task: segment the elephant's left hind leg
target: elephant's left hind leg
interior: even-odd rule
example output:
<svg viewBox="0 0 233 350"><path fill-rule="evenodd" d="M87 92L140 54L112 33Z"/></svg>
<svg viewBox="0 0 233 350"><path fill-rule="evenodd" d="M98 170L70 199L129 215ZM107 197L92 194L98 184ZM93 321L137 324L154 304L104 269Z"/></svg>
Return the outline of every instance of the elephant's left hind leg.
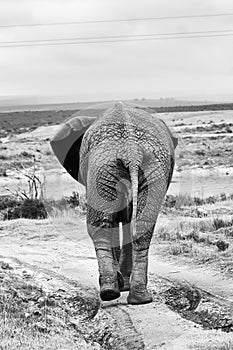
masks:
<svg viewBox="0 0 233 350"><path fill-rule="evenodd" d="M118 275L115 261L113 257L112 244L111 236L115 230L120 230L117 228L104 228L100 226L98 227L92 225L88 225L88 232L92 239L95 247L96 255L99 267L100 296L103 301L107 301L115 299L120 297L120 291L118 281Z"/></svg>

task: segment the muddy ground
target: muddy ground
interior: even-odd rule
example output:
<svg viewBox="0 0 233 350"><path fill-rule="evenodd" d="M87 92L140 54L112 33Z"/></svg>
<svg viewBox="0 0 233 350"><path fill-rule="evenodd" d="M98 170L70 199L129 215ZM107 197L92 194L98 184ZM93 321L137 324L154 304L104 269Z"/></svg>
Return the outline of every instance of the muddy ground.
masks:
<svg viewBox="0 0 233 350"><path fill-rule="evenodd" d="M179 138L173 181L169 189L169 195L188 194L192 197L198 196L203 202L170 206L164 208L160 216L150 251L149 280L149 287L155 297L153 303L142 306L128 306L126 302L127 293L123 293L119 300L107 303L99 303L97 291L98 287L97 265L92 244L86 232L85 217L80 211L73 209L59 215L51 215L45 220L24 220L0 221L0 260L12 267L13 273L40 285L44 290L54 294L58 289L65 290L65 295L69 290L76 290L88 306L89 320L86 327L95 327L95 332L91 335L77 327L77 330L90 348L129 349L163 349L174 350L201 349L232 349L233 313L233 299L232 228L233 204L231 196L233 179L232 154L233 134L232 111L216 111L214 112L195 112L165 113L159 114L172 128ZM58 126L48 125L28 132L13 133L1 139L0 148L1 171L0 184L1 194L20 191L28 185L25 175L36 160L38 174L43 181L44 197L58 199L65 195L71 195L73 191L84 192L83 187L74 182L64 171L51 152L49 140ZM224 242L227 247L223 252L218 248L218 241ZM205 202L209 196L221 196L212 202Z"/></svg>

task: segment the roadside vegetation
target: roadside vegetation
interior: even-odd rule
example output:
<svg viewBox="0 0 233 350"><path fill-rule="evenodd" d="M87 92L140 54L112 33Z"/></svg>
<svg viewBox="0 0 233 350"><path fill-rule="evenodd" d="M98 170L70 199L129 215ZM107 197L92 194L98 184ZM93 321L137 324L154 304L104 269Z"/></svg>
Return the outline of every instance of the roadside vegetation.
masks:
<svg viewBox="0 0 233 350"><path fill-rule="evenodd" d="M70 217L74 217L78 215L85 215L86 211L86 203L85 196L79 194L75 192L70 196L64 197L59 200L47 199L27 198L23 198L11 196L0 196L0 220L10 220L22 218L31 219L45 219L49 217L56 219L67 219Z"/></svg>
<svg viewBox="0 0 233 350"><path fill-rule="evenodd" d="M233 250L233 194L227 195L223 193L218 196L212 196L204 199L199 197L179 196L167 196L162 211L160 225L156 229L153 241L158 248L158 253L163 258L177 259L177 261L193 264L202 265L210 265L233 277L233 264L232 260ZM166 218L166 224L162 223Z"/></svg>
<svg viewBox="0 0 233 350"><path fill-rule="evenodd" d="M35 157L34 156L32 166L27 170L23 165L20 167L15 166L15 171L27 180L28 188L22 188L19 186L17 190L12 191L10 187L5 189L9 192L9 195L0 196L0 220L9 220L22 218L31 219L45 219L49 216L54 217L67 217L72 216L72 209L78 209L79 213L85 214L86 210L86 201L84 196L74 191L71 196L64 197L59 200L47 199L44 196L44 181L38 173L39 166Z"/></svg>
<svg viewBox="0 0 233 350"><path fill-rule="evenodd" d="M226 339L224 340L223 341L222 336L218 335L214 339L203 341L196 342L195 345L188 347L188 349L193 350L232 350L233 346L233 342L231 338L231 335L225 336Z"/></svg>
<svg viewBox="0 0 233 350"><path fill-rule="evenodd" d="M160 224L156 229L153 240L162 258L185 259L185 262L200 265L207 264L211 264L227 274L233 275L233 264L232 260L233 250L233 217L232 212L233 194L227 195L223 193L218 196L213 196L205 198L193 197L186 195L182 195L174 196L170 195L166 196L162 210ZM74 191L70 196L57 200L49 200L42 197L38 198L32 190L31 194L24 192L27 196L25 199L21 192L14 195L0 197L0 218L3 220L8 220L20 218L37 219L44 219L48 218L65 221L78 216L84 216L86 213L86 197ZM166 225L162 224L164 219L166 219ZM39 193L38 188L36 193Z"/></svg>
<svg viewBox="0 0 233 350"><path fill-rule="evenodd" d="M111 335L112 329L111 320L108 324L106 319L93 318L98 310L98 303L94 300L84 299L80 294L72 295L60 289L48 292L36 284L24 270L22 276L14 273L14 269L7 263L0 261L0 341L0 349L5 350L9 349L16 350L63 350L67 349L72 350L89 350L112 349L111 344L107 344L110 339L114 345L114 340Z"/></svg>

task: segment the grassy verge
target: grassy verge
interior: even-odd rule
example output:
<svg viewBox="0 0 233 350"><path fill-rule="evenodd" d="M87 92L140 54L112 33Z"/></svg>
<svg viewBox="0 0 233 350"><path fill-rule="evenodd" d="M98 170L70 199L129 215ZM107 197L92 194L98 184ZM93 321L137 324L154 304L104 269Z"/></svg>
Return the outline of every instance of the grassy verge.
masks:
<svg viewBox="0 0 233 350"><path fill-rule="evenodd" d="M211 197L206 199L192 198L186 196L168 197L164 205L162 218L168 219L165 225L160 224L156 231L154 239L159 246L158 253L160 252L163 256L184 258L188 262L199 264L213 264L218 267L221 271L232 274L233 270L232 253L233 255L233 219L232 215L233 207L232 195L227 196L223 194L217 197ZM161 223L164 221L161 218Z"/></svg>
<svg viewBox="0 0 233 350"><path fill-rule="evenodd" d="M188 349L193 350L232 350L233 346L233 342L231 338L232 337L231 335L225 336L226 340L222 340L222 335L216 335L214 339L212 337L211 341L210 339L202 341L196 342L195 345L189 346Z"/></svg>
<svg viewBox="0 0 233 350"><path fill-rule="evenodd" d="M18 196L4 196L0 197L0 220L8 220L21 218L34 219L45 219L49 216L53 218L66 218L75 216L78 214L85 215L86 211L86 201L85 196L80 195L74 192L71 196L63 198L59 200L52 200L32 198L22 198Z"/></svg>
<svg viewBox="0 0 233 350"><path fill-rule="evenodd" d="M78 295L72 296L66 294L62 289L49 293L36 285L29 280L27 275L22 276L16 275L8 264L0 262L0 340L0 350L34 350L83 349L112 349L108 342L111 337L112 330L110 322L106 323L106 319L94 318L91 314L90 305L84 301L82 297Z"/></svg>

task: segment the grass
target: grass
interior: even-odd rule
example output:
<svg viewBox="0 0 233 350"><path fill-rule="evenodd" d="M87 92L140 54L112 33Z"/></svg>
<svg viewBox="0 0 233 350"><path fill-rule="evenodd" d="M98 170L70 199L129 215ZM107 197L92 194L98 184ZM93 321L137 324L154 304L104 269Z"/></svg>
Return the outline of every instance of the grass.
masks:
<svg viewBox="0 0 233 350"><path fill-rule="evenodd" d="M75 217L78 213L85 216L86 210L86 199L84 195L80 195L74 192L71 196L61 198L60 200L32 199L27 198L23 199L16 196L4 196L0 197L0 217L4 220L8 220L20 218L37 219L44 219L49 216L53 218L64 218Z"/></svg>
<svg viewBox="0 0 233 350"><path fill-rule="evenodd" d="M85 195L81 195L77 194L73 193L74 194L68 197L64 197L59 200L44 200L43 202L45 206L47 212L49 216L55 219L62 219L62 220L77 216L77 214L84 215L86 214L86 199Z"/></svg>
<svg viewBox="0 0 233 350"><path fill-rule="evenodd" d="M0 268L0 278L1 282L0 295L0 337L1 341L0 350L40 350L75 349L95 349L90 345L88 345L82 336L71 327L67 321L67 314L61 300L56 300L52 297L50 297L40 288L28 282L21 279L8 270L10 266L2 265Z"/></svg>
<svg viewBox="0 0 233 350"><path fill-rule="evenodd" d="M165 199L164 206L165 210L167 208L173 208L177 210L179 209L183 209L185 207L190 207L201 206L205 204L214 204L218 202L221 202L233 199L233 194L227 195L224 193L219 194L221 195L212 196L206 197L208 198L193 197L189 195L185 194L185 195L181 194L177 195L167 195Z"/></svg>
<svg viewBox="0 0 233 350"><path fill-rule="evenodd" d="M5 113L0 113L0 123L2 127L0 134L0 138L10 134L11 133L20 133L33 130L40 126L44 126L49 124L59 124L63 122L68 118L74 113L77 112L77 108L76 110L56 111L57 110L51 111L24 111Z"/></svg>
<svg viewBox="0 0 233 350"><path fill-rule="evenodd" d="M57 281L60 287L61 280L53 280L53 287L45 290L34 283L33 277L25 273L19 275L15 273L13 268L7 263L0 261L0 350L84 350L115 349L117 339L114 333L115 329L115 322L103 310L99 310L99 301L95 292L88 291L81 291L70 281L71 285L64 285L64 291L62 288L56 289ZM99 311L98 317L94 317L98 311Z"/></svg>
<svg viewBox="0 0 233 350"><path fill-rule="evenodd" d="M169 226L163 226L158 229L156 235L160 241L177 241L192 240L198 243L205 243L209 245L213 244L213 240L224 236L229 236L229 230L219 230L219 228L227 228L232 229L233 221L231 220L215 218L201 218L203 219L189 220L184 220L180 222L174 227L173 225Z"/></svg>
<svg viewBox="0 0 233 350"><path fill-rule="evenodd" d="M177 256L182 257L186 260L186 263L205 264L213 264L223 271L232 274L233 265L232 261L233 247L233 243L232 239L233 235L233 222L232 217L229 216L220 218L219 217L201 218L190 218L184 219L182 216L175 225L171 222L166 225L162 225L157 228L154 238L157 242L158 246L158 253L164 256L168 256L173 257Z"/></svg>
<svg viewBox="0 0 233 350"><path fill-rule="evenodd" d="M217 230L220 228L227 227L229 227L233 225L233 219L227 220L225 218L225 220L221 218L214 218L213 223L214 228Z"/></svg>
<svg viewBox="0 0 233 350"><path fill-rule="evenodd" d="M37 199L33 199L27 198L24 199L4 196L1 200L0 203L0 213L3 220L9 220L21 218L36 219L43 219L47 218L47 213L44 205L43 202Z"/></svg>
<svg viewBox="0 0 233 350"><path fill-rule="evenodd" d="M196 342L195 345L188 347L188 349L193 350L232 350L233 348L233 341L231 338L232 336L230 335L228 336L224 336L229 339L224 340L220 339L223 338L219 336L219 340L217 336L216 338L218 339L212 339L202 342Z"/></svg>
<svg viewBox="0 0 233 350"><path fill-rule="evenodd" d="M187 195L167 196L164 205L163 210L164 218L171 218L165 225L160 225L156 230L155 239L159 245L158 251L163 255L176 257L177 256L185 258L187 263L203 264L207 263L217 265L223 271L230 274L233 267L232 259L233 247L232 241L233 233L232 202L232 194L228 195L224 193L217 196L213 196L206 198L192 197Z"/></svg>

